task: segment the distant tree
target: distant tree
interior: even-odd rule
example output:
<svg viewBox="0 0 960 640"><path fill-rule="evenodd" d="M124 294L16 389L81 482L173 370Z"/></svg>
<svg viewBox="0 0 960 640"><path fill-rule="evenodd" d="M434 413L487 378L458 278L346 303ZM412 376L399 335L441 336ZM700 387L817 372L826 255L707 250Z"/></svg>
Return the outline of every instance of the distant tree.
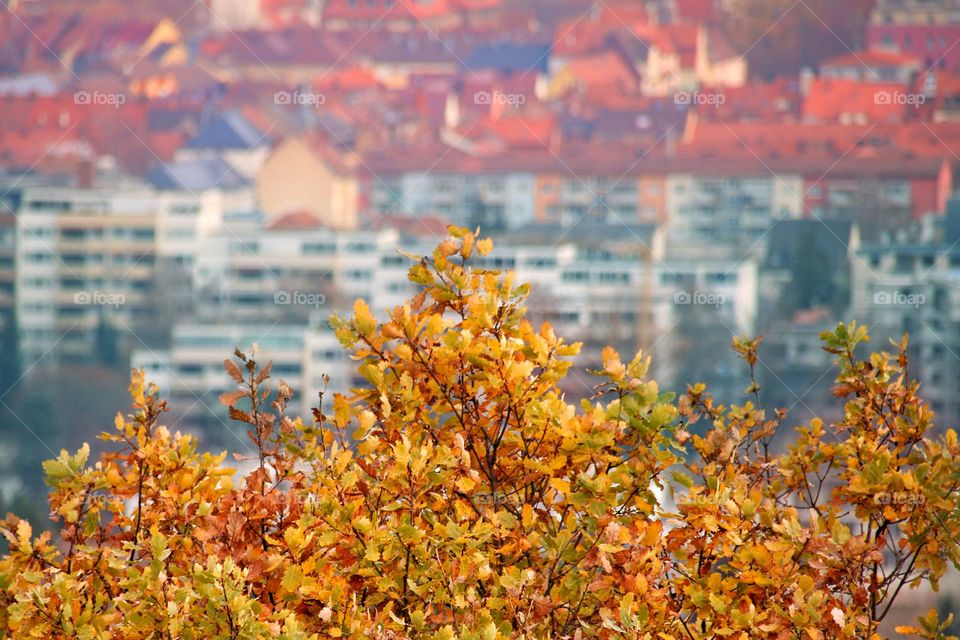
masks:
<svg viewBox="0 0 960 640"><path fill-rule="evenodd" d="M102 364L110 366L120 363L120 352L118 342L118 334L117 330L110 321L105 312L101 311L96 331L95 337L96 361Z"/></svg>
<svg viewBox="0 0 960 640"><path fill-rule="evenodd" d="M723 19L727 35L741 52L745 52L751 73L755 77L769 79L779 75L795 74L804 67L817 68L822 61L833 56L861 49L864 38L865 29L874 0L807 0L803 3L792 0L727 0Z"/></svg>
<svg viewBox="0 0 960 640"><path fill-rule="evenodd" d="M7 395L19 381L22 375L22 365L20 357L20 341L19 330L15 310L11 309L0 318L1 325L0 330L0 396Z"/></svg>
<svg viewBox="0 0 960 640"><path fill-rule="evenodd" d="M790 274L790 284L782 290L779 309L786 318L792 317L794 311L828 306L837 316L844 311L849 301L845 274L836 270L835 263L816 239L812 230L804 229L797 241L798 250L793 253L786 267Z"/></svg>
<svg viewBox="0 0 960 640"><path fill-rule="evenodd" d="M673 388L681 390L692 380L708 383L714 394L726 401L737 397L746 383L744 376L736 367L737 361L730 348L733 330L725 326L720 309L711 305L691 304L674 306L676 321L673 325L669 336L663 339L670 347L668 359L674 373L669 381Z"/></svg>
<svg viewBox="0 0 960 640"><path fill-rule="evenodd" d="M960 610L960 603L957 603L954 596L940 596L938 610L939 616L945 619ZM960 619L954 619L952 623L947 628L947 632L953 634L960 634Z"/></svg>
<svg viewBox="0 0 960 640"><path fill-rule="evenodd" d="M769 445L786 416L759 408L755 381L747 390L753 401L721 407L697 384L677 399L647 377L649 360L640 354L625 363L612 348L604 352L594 399L568 405L559 387L580 347L525 319L528 286L515 284L513 275L471 267L470 258L491 251L492 243L455 228L429 259L415 261L409 276L423 290L380 323L359 299L350 318L334 319L337 337L352 352L369 387L324 403L306 420L286 415L292 391L284 381L269 389L270 367L239 351L224 365L235 386L221 397L232 418L247 426L252 449L249 472L237 482L224 457L198 452L196 439L160 425L166 405L138 371L130 387L134 410L103 437L117 448L91 464L89 446L45 463L52 514L63 526L58 543L12 515L0 527L11 548L0 560L0 628L5 638L364 639L470 640L533 639L880 639L879 625L903 588L937 582L959 559L960 442L954 430L933 438L932 417L907 374L904 343L862 361L854 354L867 336L863 327L842 325L822 337L841 368L834 393L847 401L845 417L829 427L817 418L796 429L791 448L779 455ZM935 610L903 634L946 640ZM758 340L737 339L733 347L755 375ZM689 431L696 424L707 425L702 436Z"/></svg>
<svg viewBox="0 0 960 640"><path fill-rule="evenodd" d="M183 317L192 317L195 313L193 296L195 292L192 283L190 269L170 258L157 258L154 276L150 282L148 298L150 302L150 312L154 315L148 326L138 328L138 337L151 348L169 348L173 326Z"/></svg>
<svg viewBox="0 0 960 640"><path fill-rule="evenodd" d="M0 427L8 434L16 434L11 439L16 453L12 458L11 472L30 492L35 493L38 489L42 490L44 486L42 473L38 472L39 465L51 455L50 443L58 442L60 432L59 412L49 390L27 387L5 399L6 407L0 405Z"/></svg>

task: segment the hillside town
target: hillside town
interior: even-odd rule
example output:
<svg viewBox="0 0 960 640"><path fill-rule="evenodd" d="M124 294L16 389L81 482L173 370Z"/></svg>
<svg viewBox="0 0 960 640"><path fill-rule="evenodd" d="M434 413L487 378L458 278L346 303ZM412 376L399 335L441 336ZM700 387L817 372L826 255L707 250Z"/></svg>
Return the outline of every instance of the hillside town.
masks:
<svg viewBox="0 0 960 640"><path fill-rule="evenodd" d="M231 386L222 359L253 344L295 391L296 408L308 416L320 392L343 391L366 384L330 329L329 318L362 297L378 315L417 292L407 276L411 255L428 255L452 223L494 238L496 249L476 266L511 270L534 287L529 316L584 344L568 395L589 398L603 345L652 356L652 374L666 389L702 379L723 399L735 399L750 382L729 346L735 335L764 335L759 372L765 401L803 417L838 411L829 401L834 359L819 348L819 333L851 318L869 327L879 345L910 332L911 373L924 381L923 395L945 424L960 420L960 197L960 1L853 1L844 16L821 17L821 3L788 3L763 26L742 23L748 0L109 0L5 0L0 8L0 400L39 375L144 368L178 410L172 422L216 446L234 438L217 397ZM816 52L786 36L803 28L815 32Z"/></svg>
<svg viewBox="0 0 960 640"><path fill-rule="evenodd" d="M960 339L944 319L958 303L960 203L951 208L960 142L960 4L901 0L876 2L864 15L863 34L818 64L768 78L750 72L748 52L734 46L724 12L737 3L694 0L508 3L502 0L177 1L85 4L23 0L9 3L0 17L0 301L5 351L29 370L100 360L149 367L173 395L191 399L210 420L221 421L214 399L226 380L220 369L221 347L196 336L214 334L224 342L256 342L278 359L308 408L327 374L337 390L353 385L351 362L333 350L326 318L361 296L381 313L413 291L399 250L426 252L451 224L468 226L499 239L491 266L517 270L542 296L532 314L585 341L584 368L593 364L603 343L649 352L661 379L674 382L691 373L737 390L741 382L725 365L730 335L763 334L779 365L764 372L775 401L803 408L807 391L829 381L830 360L816 348L819 331L850 315L893 336L909 329L934 409L952 419L960 416L954 388ZM698 365L707 353L716 366L706 371Z"/></svg>

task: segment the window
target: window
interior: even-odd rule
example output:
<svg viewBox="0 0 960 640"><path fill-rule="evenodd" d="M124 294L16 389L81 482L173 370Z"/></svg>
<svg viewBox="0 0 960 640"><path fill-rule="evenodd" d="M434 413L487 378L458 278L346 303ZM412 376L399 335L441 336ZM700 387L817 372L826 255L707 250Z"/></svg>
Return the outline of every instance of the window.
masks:
<svg viewBox="0 0 960 640"><path fill-rule="evenodd" d="M332 254L336 252L336 245L332 243L327 243L311 242L303 244L302 252L307 255L328 254Z"/></svg>
<svg viewBox="0 0 960 640"><path fill-rule="evenodd" d="M604 283L611 283L628 284L630 280L628 273L622 272L601 272L598 277L599 282Z"/></svg>
<svg viewBox="0 0 960 640"><path fill-rule="evenodd" d="M531 268L549 268L556 267L557 263L556 259L551 257L539 257L535 258L529 258L525 260L524 266Z"/></svg>
<svg viewBox="0 0 960 640"><path fill-rule="evenodd" d="M239 241L230 243L229 251L232 253L245 254L255 254L259 253L259 244L255 241Z"/></svg>
<svg viewBox="0 0 960 640"><path fill-rule="evenodd" d="M589 282L589 274L584 271L570 271L568 272L564 272L561 279L565 282Z"/></svg>
<svg viewBox="0 0 960 640"><path fill-rule="evenodd" d="M272 370L276 375L296 376L300 374L300 366L295 364L275 364Z"/></svg>
<svg viewBox="0 0 960 640"><path fill-rule="evenodd" d="M52 212L66 212L71 210L71 203L68 201L44 201L34 201L29 205L31 209L35 211Z"/></svg>

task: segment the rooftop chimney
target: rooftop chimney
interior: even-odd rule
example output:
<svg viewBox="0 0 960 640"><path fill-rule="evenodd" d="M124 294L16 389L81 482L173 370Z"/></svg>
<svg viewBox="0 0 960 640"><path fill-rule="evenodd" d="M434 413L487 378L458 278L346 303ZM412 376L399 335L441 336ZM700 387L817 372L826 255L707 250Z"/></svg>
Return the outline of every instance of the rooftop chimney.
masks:
<svg viewBox="0 0 960 640"><path fill-rule="evenodd" d="M814 78L814 71L808 67L804 67L800 72L799 81L800 79L800 92L803 97L805 97L809 94L810 86Z"/></svg>
<svg viewBox="0 0 960 640"><path fill-rule="evenodd" d="M76 187L84 189L88 189L94 186L96 175L96 168L93 159L89 158L83 158L77 162L76 169Z"/></svg>

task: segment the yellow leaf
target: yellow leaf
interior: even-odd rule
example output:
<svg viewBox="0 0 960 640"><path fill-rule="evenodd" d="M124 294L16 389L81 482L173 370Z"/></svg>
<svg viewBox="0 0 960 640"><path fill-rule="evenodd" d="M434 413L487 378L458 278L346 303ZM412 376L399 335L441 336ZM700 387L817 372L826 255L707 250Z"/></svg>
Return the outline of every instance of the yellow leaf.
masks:
<svg viewBox="0 0 960 640"><path fill-rule="evenodd" d="M376 417L374 413L369 410L363 410L358 417L359 426L355 433L355 438L358 440L362 440L367 436L370 429L376 422Z"/></svg>
<svg viewBox="0 0 960 640"><path fill-rule="evenodd" d="M483 627L482 634L483 640L496 640L497 636L497 629L494 623L492 621Z"/></svg>
<svg viewBox="0 0 960 640"><path fill-rule="evenodd" d="M355 302L353 307L354 317L354 323L357 330L362 336L367 336L375 330L376 326L376 321L372 314L366 302L362 299L358 298Z"/></svg>
<svg viewBox="0 0 960 640"><path fill-rule="evenodd" d="M475 239L473 234L468 232L464 236L462 241L463 243L461 250L461 254L464 259L469 259L472 253Z"/></svg>
<svg viewBox="0 0 960 640"><path fill-rule="evenodd" d="M532 507L529 503L523 504L522 513L522 524L525 529L529 529L533 526L534 520L535 515Z"/></svg>
<svg viewBox="0 0 960 640"><path fill-rule="evenodd" d="M345 397L341 394L335 394L334 399L334 405L335 421L338 427L342 429L348 425L350 420L350 406Z"/></svg>
<svg viewBox="0 0 960 640"><path fill-rule="evenodd" d="M568 481L558 478L552 478L550 481L550 485L556 490L565 496L569 494L571 489L570 483Z"/></svg>

